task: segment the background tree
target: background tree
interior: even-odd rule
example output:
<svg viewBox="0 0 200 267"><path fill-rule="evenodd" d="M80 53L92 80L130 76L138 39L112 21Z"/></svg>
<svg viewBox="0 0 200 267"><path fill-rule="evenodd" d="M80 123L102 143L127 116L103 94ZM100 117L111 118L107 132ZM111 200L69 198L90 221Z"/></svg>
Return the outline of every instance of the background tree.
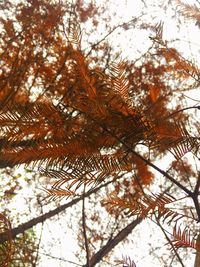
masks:
<svg viewBox="0 0 200 267"><path fill-rule="evenodd" d="M94 17L99 11L91 4L86 8L81 1L77 1L75 8L69 2L29 1L17 4L6 1L3 7L4 15L1 20L2 33L1 38L1 112L0 116L1 132L1 147L0 164L1 168L12 167L23 164L39 169L43 176L49 177L46 191L52 200L70 197L82 200L82 206L77 207L77 212L81 214L81 237L78 242L85 252L80 254L80 260L86 261L86 266L95 266L120 242L125 239L138 224L146 218L155 221L163 231L182 267L183 263L175 248L181 246L199 247L190 238L186 229L182 233L177 223L183 218L191 223L200 220L200 213L198 201L199 187L199 176L183 157L189 152L198 158L199 140L199 127L195 119L184 110L195 112L200 106L185 107L183 93L196 87L199 80L199 71L197 66L183 57L176 49L169 47L162 37L162 24L153 27L154 34L151 38L152 46L139 62L117 60L113 63L112 52L105 60L98 56L100 42L85 50L81 46L81 32L77 25L79 20L85 23L90 16ZM162 158L170 152L176 157L169 167L159 168L155 161ZM183 203L183 212L175 212L168 206L189 198L193 201L193 206ZM174 225L175 242L170 241L162 222ZM94 204L99 197L102 201L95 213L91 214ZM103 222L99 213L101 209L108 212ZM164 177L162 182L158 181L152 169ZM125 23L118 27L128 27L138 20L133 19L129 23ZM102 51L111 51L107 43L106 48L102 46ZM102 229L94 229L97 224L102 224ZM92 189L95 194L95 199L91 196ZM9 18L6 13L10 12Z"/></svg>

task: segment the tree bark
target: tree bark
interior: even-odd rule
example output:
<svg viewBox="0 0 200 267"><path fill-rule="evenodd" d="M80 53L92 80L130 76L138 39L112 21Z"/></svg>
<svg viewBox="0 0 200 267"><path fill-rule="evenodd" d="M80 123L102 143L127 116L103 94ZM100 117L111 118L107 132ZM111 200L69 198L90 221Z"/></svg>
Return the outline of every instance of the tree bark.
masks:
<svg viewBox="0 0 200 267"><path fill-rule="evenodd" d="M195 262L194 267L200 267L200 234L199 232L197 239L197 248L198 250L196 252Z"/></svg>
<svg viewBox="0 0 200 267"><path fill-rule="evenodd" d="M90 267L93 267L102 260L103 257L105 256L116 246L129 235L132 231L138 224L142 222L143 218L141 217L140 217L133 221L122 230L113 238L109 240L108 241L106 245L102 247L99 251L92 256L90 260ZM86 265L82 266L85 267L89 267Z"/></svg>
<svg viewBox="0 0 200 267"><path fill-rule="evenodd" d="M79 196L81 197L76 198L71 201L56 208L55 209L41 215L36 218L29 220L29 221L19 225L11 230L12 239L13 239L19 234L23 233L27 230L31 228L39 223L43 223L46 220L64 211L68 208L71 207L83 199L83 196ZM88 197L92 194L95 193L102 188L106 186L110 183L112 183L112 181L109 181L87 192L84 197ZM0 233L0 244L1 244L6 241L7 241L8 237L6 236L4 232L2 233Z"/></svg>

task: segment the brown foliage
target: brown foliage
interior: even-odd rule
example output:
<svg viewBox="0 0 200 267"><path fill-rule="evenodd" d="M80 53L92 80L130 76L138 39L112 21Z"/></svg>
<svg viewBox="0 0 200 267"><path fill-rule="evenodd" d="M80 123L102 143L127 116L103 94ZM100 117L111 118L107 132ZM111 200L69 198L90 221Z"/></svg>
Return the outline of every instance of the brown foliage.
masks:
<svg viewBox="0 0 200 267"><path fill-rule="evenodd" d="M104 204L108 211L116 215L119 210L130 216L152 217L157 212L159 216L165 219L171 216L173 220L182 218L182 214L174 213L165 207L173 198L164 194L152 195L144 195L144 188L148 188L154 181L154 176L150 170L150 166L188 194L197 206L198 189L191 191L182 185L181 176L186 172L193 174L191 169L187 164L182 168L180 162L181 158L190 152L196 155L199 147L199 138L190 134L186 124L189 118L174 105L169 108L173 94L182 91L171 84L170 80L186 84L191 77L196 83L199 72L198 68L183 58L176 49L168 48L161 39L161 29L153 40L156 44L152 49L152 53L148 54L139 65L129 62L112 62L107 70L95 65L91 58L84 53L81 48L81 33L76 25L78 19L66 25L64 21L64 15L75 16L68 5L57 4L47 0L37 1L30 0L25 3L15 4L7 0L3 11L8 7L13 9L12 20L8 17L1 19L0 64L1 68L0 77L0 125L1 129L0 136L1 153L0 158L0 168L11 167L20 164L33 164L42 169L44 174L55 180L52 188L45 190L52 199L70 197L83 193L83 188L88 190L112 177L115 190ZM169 151L174 154L176 160L171 167L178 177L177 181L165 171L155 166L153 156L157 159L162 154L166 155ZM77 1L76 6L80 21L84 22L98 13L92 2L85 8L82 1ZM116 180L120 177L122 185ZM199 217L200 211L196 210Z"/></svg>

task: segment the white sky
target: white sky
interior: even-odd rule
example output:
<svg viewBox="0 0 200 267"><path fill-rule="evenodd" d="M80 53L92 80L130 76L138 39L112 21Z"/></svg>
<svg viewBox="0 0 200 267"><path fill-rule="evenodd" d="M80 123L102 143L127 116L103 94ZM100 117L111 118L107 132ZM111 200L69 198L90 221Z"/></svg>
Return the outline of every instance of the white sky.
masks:
<svg viewBox="0 0 200 267"><path fill-rule="evenodd" d="M170 45L178 48L178 50L183 52L186 57L192 58L196 61L200 62L199 51L200 30L198 27L194 27L194 22L183 25L179 29L175 21L178 18L170 19L174 14L174 10L169 6L167 14L163 11L163 13L160 8L155 7L162 2L159 0L144 0L144 2L139 0L109 0L108 3L112 12L116 12L116 14L112 19L112 25L117 25L141 14L141 10L148 12L144 17L148 23L149 21L149 16L154 15L154 19L152 23L164 21L164 29L163 34L164 40L170 41L175 40ZM67 233L64 236L63 229L67 224L67 220L71 220L71 211L68 212L63 221L48 221L44 224L41 245L47 249L47 253L51 254L52 256L59 257L76 262L78 260L73 256L73 252L76 247L76 242L71 231L66 228ZM116 251L116 255L126 255L131 257L135 262L138 267L150 267L161 266L159 262L152 261L148 256L149 246L148 248L148 243L152 241L152 234L155 233L154 230L150 230L148 223L144 222L136 228L130 238L136 238L135 246L129 245L124 248L121 244ZM109 41L114 45L122 49L121 58L131 57L134 59L147 50L151 42L147 31L140 29L130 29L125 33L118 30L109 37ZM43 255L41 263L37 267L55 267L76 266L72 264L51 259ZM53 237L61 243L54 246L48 244L52 242ZM155 234L155 241L159 246L159 235ZM176 1L171 0L173 8L176 4ZM37 225L38 232L40 232L41 225ZM190 4L194 3L196 1L186 1ZM103 0L98 0L98 3L105 1ZM148 6L148 9L145 8L144 3ZM150 5L155 5L151 10ZM195 92L193 97L197 97ZM101 33L101 29L99 29L99 33ZM140 241L138 246L138 238ZM100 266L102 267L105 265L101 264ZM177 266L173 265L173 267L179 267ZM165 4L167 1L163 1ZM192 260L192 266L194 261Z"/></svg>
<svg viewBox="0 0 200 267"><path fill-rule="evenodd" d="M148 7L148 15L147 13L141 20L149 22L149 17L153 15L154 19L151 24L153 25L162 21L164 22L163 35L164 40L170 41L175 40L169 45L176 47L179 51L183 52L185 57L195 59L195 61L199 61L198 53L199 55L199 50L200 30L196 27L194 27L194 22L183 24L180 29L175 16L173 20L172 18L175 14L173 9L177 2L172 0L172 8L167 6L167 14L159 7L155 7L162 2L158 0L151 1L151 0L144 1ZM116 254L118 257L123 255L130 256L135 262L137 267L149 267L162 266L158 259L154 261L148 254L150 248L148 244L152 242L158 246L158 247L163 245L163 240L160 244L160 239L164 240L162 234L155 225L149 224L149 222L145 221L134 230L132 235L129 236L129 239L135 240L134 245L129 244L124 247L123 245L119 245L116 250ZM119 29L109 37L109 41L118 48L118 47L122 49L121 57L126 59L126 57L135 59L147 50L151 42L147 31L140 29L131 29L126 32L122 31ZM140 15L142 9L145 9L143 2L139 0L128 0L124 1L110 0L108 2L112 12L116 12L116 16L112 17L111 25L117 25L123 22L129 21L132 17L136 17ZM67 259L77 262L76 258L69 254L76 242L74 242L70 231L68 231L66 237L69 243L64 246L67 250L63 249L63 241L61 244L59 252L61 257ZM39 267L43 267L45 264L52 267L67 266L75 266L72 264L63 263L63 266L60 262L44 258L44 260ZM47 242L49 233L47 228L44 232L43 242ZM56 238L60 236L61 240L64 238L62 233L57 232L52 233ZM58 255L58 247L55 247L55 249L51 250L52 255ZM101 32L101 29L97 29L100 31L97 34L105 35L105 32ZM162 255L162 250L154 252L159 255ZM192 260L189 264L194 262L194 254L191 255ZM153 5L152 11L148 6ZM104 263L101 263L100 267L104 267ZM195 1L187 1L187 3L192 3ZM97 0L98 4L103 1ZM179 267L179 263L177 266L173 265L175 267ZM195 91L194 97L196 97L196 93ZM165 4L167 1L163 1ZM56 224L60 222L55 222Z"/></svg>

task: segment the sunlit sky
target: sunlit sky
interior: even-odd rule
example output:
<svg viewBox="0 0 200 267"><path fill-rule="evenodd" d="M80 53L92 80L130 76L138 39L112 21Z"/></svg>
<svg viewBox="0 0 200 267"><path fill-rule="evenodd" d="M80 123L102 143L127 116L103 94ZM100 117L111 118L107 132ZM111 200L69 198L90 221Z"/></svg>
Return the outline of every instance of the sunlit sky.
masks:
<svg viewBox="0 0 200 267"><path fill-rule="evenodd" d="M152 32L142 29L141 22L146 23L152 22L152 26L163 21L163 38L168 44L170 46L176 47L185 57L199 63L199 48L200 32L198 27L194 26L194 22L190 21L186 24L180 26L178 23L178 17L173 7L178 3L172 0L170 5L167 4L168 1L152 0L143 1L137 0L129 0L119 1L109 0L107 3L111 13L117 13L112 17L111 24L114 26L128 21L133 18L141 15L141 11L143 11L144 15L138 23L137 26L126 31L119 29L112 33L108 39L111 44L116 47L116 51L120 50L120 57L123 58L136 59L146 52L151 44L150 36L152 36ZM136 241L125 246L119 245L116 251L116 259L118 259L124 255L129 256L135 261L137 267L149 267L162 266L158 259L154 260L148 255L150 247L149 245L153 242L155 247L158 247L164 245L160 242L161 236L164 241L161 231L157 229L156 225L150 224L146 221L137 226L129 237L130 240L134 240ZM73 246L76 247L76 240L74 240L71 230L67 230L67 234L63 237L63 231L59 232L54 230L60 228L55 226L52 234L57 239L61 239L60 251L57 246L51 249L51 254L64 259L69 259L77 263L77 259L70 253L73 253ZM52 266L56 267L61 266L74 266L74 264L66 263L62 264L56 260L45 257L39 267L46 266ZM47 227L43 229L43 243L45 243L52 238ZM98 31L95 36L97 40L106 34L100 25ZM190 92L190 97L198 98L196 92ZM154 253L161 256L163 252L161 248ZM167 169L167 161L160 163L163 164L163 169ZM67 212L68 216L65 216L70 220L71 213ZM105 0L98 0L97 3L99 4ZM61 222L54 222L55 225L59 225ZM187 1L187 3L195 3L195 1ZM190 257L193 257L192 264L194 261L194 254ZM45 225L51 226L51 222ZM105 266L102 262L99 266ZM173 263L173 267L178 267L179 265L175 266ZM67 222L63 222L62 225L66 223ZM165 9L160 8L165 7Z"/></svg>
<svg viewBox="0 0 200 267"><path fill-rule="evenodd" d="M163 22L163 38L169 45L176 48L187 58L197 63L200 63L199 50L200 30L193 21L179 25L178 22L179 17L176 14L177 10L173 7L177 6L177 1L171 0L169 6L168 1L152 0L146 0L142 1L138 0L107 0L108 10L110 14L115 14L112 18L111 23L113 27L119 24L126 22L135 17L140 17L141 11L145 13L136 24L137 26L126 31L120 28L111 34L108 39L111 44L116 47L116 51L120 50L120 57L124 59L128 58L134 60L147 51L151 43L150 37L152 33L142 28L141 23L145 24L151 22L153 27L157 23ZM67 224L72 220L73 210L69 209L66 213L64 220L50 221L45 222L42 232L42 238L41 247L44 247L44 254L49 254L56 259L51 258L46 255L42 255L40 263L37 267L52 267L77 266L71 263L58 260L56 257L77 262L77 258L73 254L77 246L75 238L71 230L67 228ZM159 261L152 261L148 254L149 248L149 243L154 242L159 246L159 241L161 232L157 233L152 223L150 228L148 222L144 222L135 229L133 234L128 237L136 242L125 246L120 245L116 250L116 255L120 256L125 255L130 256L135 262L137 267L150 267L161 266ZM99 29L95 36L98 39L105 35L104 29L99 24ZM190 92L190 97L196 98L200 98L196 92ZM36 228L39 235L42 226L38 225ZM57 243L52 247L52 237ZM104 0L97 0L98 5L104 2ZM197 1L184 1L187 3L192 4ZM155 252L162 255L162 250ZM23 207L20 204L17 208ZM164 170L168 166L163 166ZM30 190L25 193L29 194ZM66 234L62 233L66 230ZM165 8L163 11L161 7ZM103 267L103 264L99 265Z"/></svg>

